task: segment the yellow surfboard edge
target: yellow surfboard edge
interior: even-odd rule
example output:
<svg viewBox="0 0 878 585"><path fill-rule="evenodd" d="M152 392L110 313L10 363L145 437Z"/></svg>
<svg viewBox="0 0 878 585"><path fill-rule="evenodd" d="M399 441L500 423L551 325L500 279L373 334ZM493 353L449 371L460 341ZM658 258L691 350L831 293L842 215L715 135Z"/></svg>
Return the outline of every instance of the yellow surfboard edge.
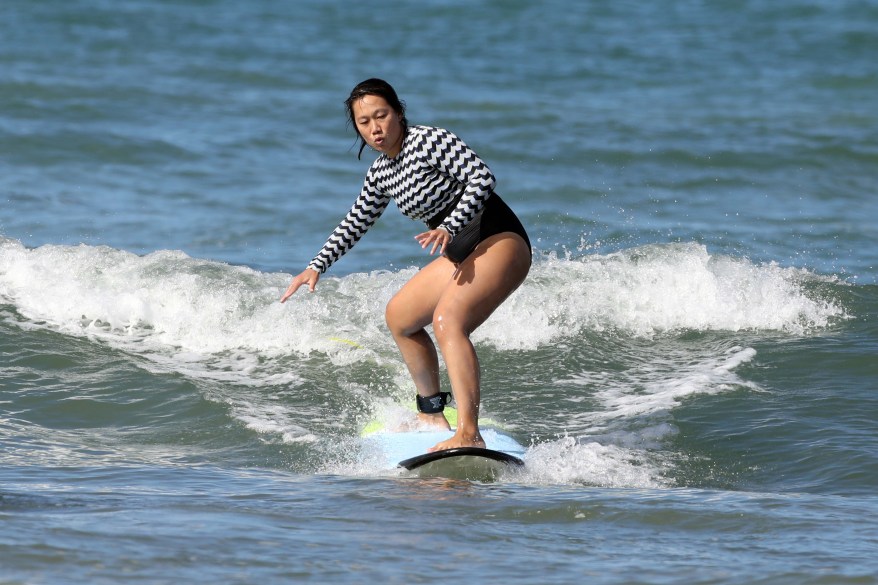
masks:
<svg viewBox="0 0 878 585"><path fill-rule="evenodd" d="M346 344L358 349L361 349L363 346L356 342L349 339L338 337L328 337L330 341L342 343Z"/></svg>
<svg viewBox="0 0 878 585"><path fill-rule="evenodd" d="M385 431L387 427L386 422L382 420L372 420L365 425L361 432L361 436L364 437L380 432ZM443 412L452 429L457 427L458 417L457 409L453 407L446 407ZM503 426L496 421L489 418L481 418L479 422L480 427L486 426L493 427L497 429L503 429Z"/></svg>

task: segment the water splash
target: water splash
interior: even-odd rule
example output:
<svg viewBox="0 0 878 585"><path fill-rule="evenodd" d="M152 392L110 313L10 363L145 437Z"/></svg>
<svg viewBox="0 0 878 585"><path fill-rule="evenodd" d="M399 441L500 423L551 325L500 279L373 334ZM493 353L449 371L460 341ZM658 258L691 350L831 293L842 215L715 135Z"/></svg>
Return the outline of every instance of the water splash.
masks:
<svg viewBox="0 0 878 585"><path fill-rule="evenodd" d="M203 383L206 398L229 406L232 418L270 444L302 445L348 440L382 399L405 400L412 392L406 374L383 322L383 306L416 269L323 277L316 294L299 293L284 306L277 302L291 276L193 258L174 250L140 256L106 247L48 245L31 250L9 239L0 241L0 303L7 305L0 317L18 327L44 329L95 340L145 359L144 368L180 374ZM523 352L521 359L539 360L544 351L560 352L588 337L615 340L622 344L689 332L775 332L779 335L807 335L848 317L844 306L826 295L842 284L807 271L712 254L699 244L646 245L612 254L538 260L525 284L473 335L474 342L500 352ZM557 383L578 391L592 403L565 422L573 434L543 441L529 450L526 481L638 486L665 485L668 465L660 444L676 430L662 418L688 396L753 386L735 376L734 368L754 358L754 349L740 346L722 349L706 348L702 355L652 357L627 364L622 372L568 371Z"/></svg>

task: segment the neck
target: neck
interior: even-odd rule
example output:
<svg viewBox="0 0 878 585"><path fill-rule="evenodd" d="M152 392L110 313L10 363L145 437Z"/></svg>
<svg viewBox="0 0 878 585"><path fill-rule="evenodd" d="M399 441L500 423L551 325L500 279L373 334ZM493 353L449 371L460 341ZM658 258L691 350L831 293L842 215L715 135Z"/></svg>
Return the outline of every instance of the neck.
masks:
<svg viewBox="0 0 878 585"><path fill-rule="evenodd" d="M405 128L401 134L398 143L394 145L392 149L387 152L387 156L392 159L397 157L400 153L407 133L407 128Z"/></svg>

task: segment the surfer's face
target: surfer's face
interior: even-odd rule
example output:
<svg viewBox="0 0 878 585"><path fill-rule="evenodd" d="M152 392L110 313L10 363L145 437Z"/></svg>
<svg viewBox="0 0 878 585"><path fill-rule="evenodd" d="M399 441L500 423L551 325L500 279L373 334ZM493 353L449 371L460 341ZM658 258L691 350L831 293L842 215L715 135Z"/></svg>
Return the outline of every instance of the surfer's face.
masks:
<svg viewBox="0 0 878 585"><path fill-rule="evenodd" d="M359 134L371 148L383 153L392 158L400 153L402 142L402 126L398 114L387 102L383 97L372 95L366 95L352 104L353 117Z"/></svg>

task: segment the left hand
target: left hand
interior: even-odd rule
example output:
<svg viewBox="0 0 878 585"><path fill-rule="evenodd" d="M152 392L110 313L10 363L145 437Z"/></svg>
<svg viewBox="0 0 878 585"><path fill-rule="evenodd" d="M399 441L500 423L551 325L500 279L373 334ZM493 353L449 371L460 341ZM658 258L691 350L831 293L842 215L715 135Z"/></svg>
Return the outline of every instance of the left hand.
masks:
<svg viewBox="0 0 878 585"><path fill-rule="evenodd" d="M307 268L294 278L280 300L281 303L285 303L301 286L307 284L310 292L314 292L321 273L309 268Z"/></svg>
<svg viewBox="0 0 878 585"><path fill-rule="evenodd" d="M434 254L438 248L440 254L444 253L446 245L451 244L452 236L442 227L422 233L415 236L415 238L421 245L422 249L424 249L431 245L430 255Z"/></svg>

